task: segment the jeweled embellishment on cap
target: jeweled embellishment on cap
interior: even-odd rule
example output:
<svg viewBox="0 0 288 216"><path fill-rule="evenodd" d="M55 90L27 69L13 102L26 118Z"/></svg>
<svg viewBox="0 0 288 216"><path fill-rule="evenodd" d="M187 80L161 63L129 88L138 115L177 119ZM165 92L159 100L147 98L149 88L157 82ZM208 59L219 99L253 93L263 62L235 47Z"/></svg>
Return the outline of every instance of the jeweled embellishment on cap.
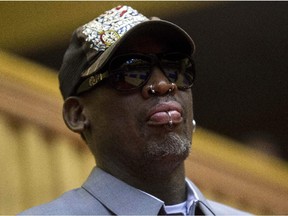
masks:
<svg viewBox="0 0 288 216"><path fill-rule="evenodd" d="M130 29L138 24L149 20L148 18L141 14L136 10L128 6L119 6L106 12L83 26L83 30L82 32L86 37L86 41L90 43L90 47L98 51L105 51L108 47L114 43L121 37Z"/></svg>

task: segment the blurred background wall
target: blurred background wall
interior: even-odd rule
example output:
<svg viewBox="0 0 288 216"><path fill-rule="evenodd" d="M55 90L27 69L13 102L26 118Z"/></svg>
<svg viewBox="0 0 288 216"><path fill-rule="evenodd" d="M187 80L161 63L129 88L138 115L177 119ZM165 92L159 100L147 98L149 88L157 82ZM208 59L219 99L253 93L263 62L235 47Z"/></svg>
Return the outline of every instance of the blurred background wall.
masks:
<svg viewBox="0 0 288 216"><path fill-rule="evenodd" d="M119 4L128 4L147 16L158 16L176 23L188 31L194 40L197 48L195 54L197 74L197 80L193 90L195 117L200 129L195 137L194 159L188 160L187 173L192 176L196 169L200 175L192 179L203 187L210 197L258 213L275 213L286 214L285 204L287 191L288 89L288 2L107 2L100 2L0 2L0 57L0 132L1 136L0 151L1 174L0 183L0 214L13 214L35 204L48 201L70 188L79 186L87 176L95 162L79 138L69 132L65 127L61 118L61 98L58 91L57 74L64 52L67 47L73 30L107 10Z"/></svg>

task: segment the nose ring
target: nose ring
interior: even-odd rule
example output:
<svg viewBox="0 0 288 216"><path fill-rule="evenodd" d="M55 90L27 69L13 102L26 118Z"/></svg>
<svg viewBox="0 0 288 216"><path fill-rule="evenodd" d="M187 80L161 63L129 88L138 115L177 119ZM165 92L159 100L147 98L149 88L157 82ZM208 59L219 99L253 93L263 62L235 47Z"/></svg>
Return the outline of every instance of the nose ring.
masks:
<svg viewBox="0 0 288 216"><path fill-rule="evenodd" d="M155 94L155 91L153 85L150 85L149 88L152 94Z"/></svg>
<svg viewBox="0 0 288 216"><path fill-rule="evenodd" d="M175 88L175 84L173 83L171 83L171 86L168 91L169 91L169 93L173 91Z"/></svg>
<svg viewBox="0 0 288 216"><path fill-rule="evenodd" d="M169 94L170 93L175 89L175 84L173 83L171 83L171 86L168 90ZM156 92L153 85L150 85L149 88L150 92L153 94L157 93Z"/></svg>

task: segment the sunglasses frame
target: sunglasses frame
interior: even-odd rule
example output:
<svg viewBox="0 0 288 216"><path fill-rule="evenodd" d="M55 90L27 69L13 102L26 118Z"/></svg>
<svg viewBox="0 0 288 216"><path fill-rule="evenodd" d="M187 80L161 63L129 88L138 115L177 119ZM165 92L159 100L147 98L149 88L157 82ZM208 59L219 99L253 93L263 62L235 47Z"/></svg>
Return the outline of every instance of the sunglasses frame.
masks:
<svg viewBox="0 0 288 216"><path fill-rule="evenodd" d="M184 87L185 86L178 86L177 83L177 79L175 84L176 84L178 89L183 90L189 89L193 86L195 79L195 65L193 59L189 56L179 52L173 52L169 53L153 54L133 53L129 53L121 55L118 55L114 57L109 61L108 66L106 68L104 73L98 73L91 76L83 81L80 85L77 90L77 94L79 94L85 91L87 91L94 87L98 84L103 80L108 79L111 86L118 91L124 92L133 91L142 87L147 83L151 76L152 72L152 68L156 66L160 68L160 69L169 81L170 82L171 82L169 77L167 77L166 73L162 66L161 65L161 59L166 56L178 55L181 56L181 55L189 60L191 64L191 74L192 80L191 84ZM126 57L126 56L137 57L143 57L143 58L151 60L148 75L144 81L139 85L134 88L124 89L120 89L115 87L113 83L113 76L120 73L125 73L119 69L115 69L111 70L113 63L118 59Z"/></svg>

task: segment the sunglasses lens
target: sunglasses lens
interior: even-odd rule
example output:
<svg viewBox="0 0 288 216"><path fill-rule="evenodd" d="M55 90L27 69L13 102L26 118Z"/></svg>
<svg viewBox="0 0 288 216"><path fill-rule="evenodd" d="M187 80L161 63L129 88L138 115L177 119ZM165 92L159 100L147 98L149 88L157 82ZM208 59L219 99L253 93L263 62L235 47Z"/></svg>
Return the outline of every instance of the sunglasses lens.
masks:
<svg viewBox="0 0 288 216"><path fill-rule="evenodd" d="M144 56L121 56L118 58L116 58L111 62L109 72L110 70L111 76L111 80L114 87L119 90L130 90L135 89L142 85L147 79L149 75L151 64L149 61L149 59Z"/></svg>
<svg viewBox="0 0 288 216"><path fill-rule="evenodd" d="M183 89L189 88L192 86L194 79L194 70L192 62L188 57L182 54L178 53L171 53L173 54L166 55L162 58L161 62L161 66L170 82L174 82L177 86L178 88Z"/></svg>

